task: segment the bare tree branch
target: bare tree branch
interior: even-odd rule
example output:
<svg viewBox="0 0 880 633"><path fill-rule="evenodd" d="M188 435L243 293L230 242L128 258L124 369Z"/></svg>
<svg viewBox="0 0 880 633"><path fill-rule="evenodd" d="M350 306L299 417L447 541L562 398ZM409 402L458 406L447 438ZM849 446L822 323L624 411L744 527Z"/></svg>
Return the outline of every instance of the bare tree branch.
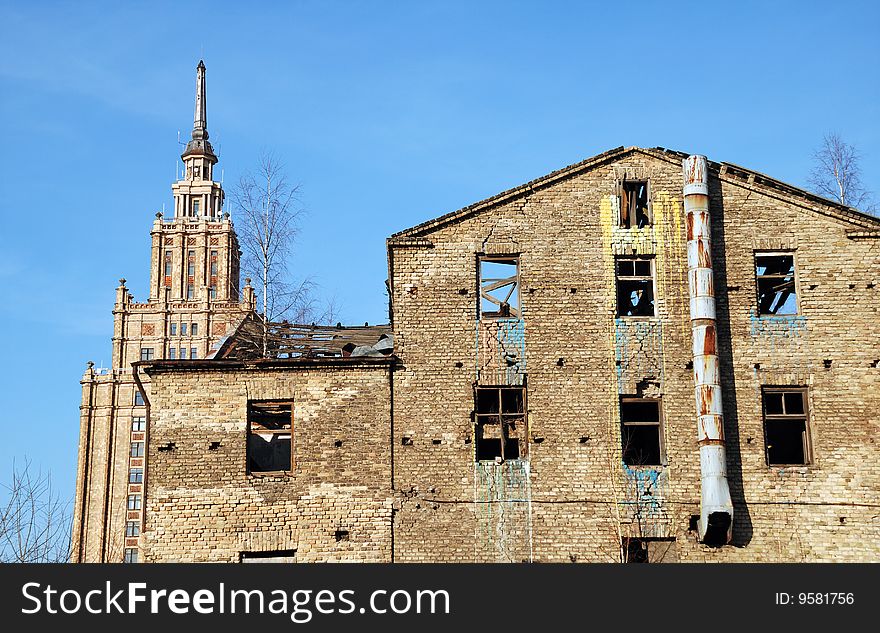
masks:
<svg viewBox="0 0 880 633"><path fill-rule="evenodd" d="M264 355L268 354L269 322L290 319L300 323L320 320L326 322L334 317L335 308L332 303L322 310L316 297L316 284L309 277L295 283L288 267L299 228L298 223L304 213L297 197L300 188L288 182L282 162L273 154L263 152L255 173L245 173L231 193L231 199L237 210L237 227L245 257L244 266L245 272L256 281L256 293L262 309L263 336L262 346Z"/></svg>
<svg viewBox="0 0 880 633"><path fill-rule="evenodd" d="M38 471L34 474L30 461L26 460L20 469L14 463L12 477L10 484L0 484L4 499L0 508L0 562L19 563L57 563L69 561L72 517L69 501L64 500L54 488L50 473Z"/></svg>
<svg viewBox="0 0 880 633"><path fill-rule="evenodd" d="M848 206L873 212L875 210L872 193L865 188L861 180L860 153L854 146L847 143L835 132L824 135L822 147L813 153L815 164L808 178L809 183L815 193Z"/></svg>

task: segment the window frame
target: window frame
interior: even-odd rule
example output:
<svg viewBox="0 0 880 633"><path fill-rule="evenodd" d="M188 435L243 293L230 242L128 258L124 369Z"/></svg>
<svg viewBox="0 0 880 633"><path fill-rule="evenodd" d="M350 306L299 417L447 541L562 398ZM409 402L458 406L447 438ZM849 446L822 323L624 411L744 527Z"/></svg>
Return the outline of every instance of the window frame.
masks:
<svg viewBox="0 0 880 633"><path fill-rule="evenodd" d="M662 397L654 398L649 398L630 395L625 395L619 397L619 409L620 431L621 438L620 442L621 456L623 463L632 468L667 466L668 462L666 451L665 438L665 428L664 411ZM624 426L656 426L657 428L659 446L658 445L659 457L657 464L631 464L626 462L626 449L624 445ZM658 421L624 421L622 411L625 402L649 402L656 403L658 414Z"/></svg>
<svg viewBox="0 0 880 633"><path fill-rule="evenodd" d="M137 548L125 548L124 553L123 563L136 564L138 563L138 552Z"/></svg>
<svg viewBox="0 0 880 633"><path fill-rule="evenodd" d="M798 385L764 385L761 389L761 400L762 428L764 436L764 443L765 463L768 468L802 467L814 466L815 462L811 428L809 387ZM804 429L802 438L804 457L803 463L776 463L770 461L767 424L769 415L770 422L803 421ZM802 398L804 412L800 414L767 414L766 395L772 393L799 393ZM783 412L785 408L785 398L783 394Z"/></svg>
<svg viewBox="0 0 880 633"><path fill-rule="evenodd" d="M144 457L145 453L145 442L140 440L131 442L130 447L130 458L140 458Z"/></svg>
<svg viewBox="0 0 880 633"><path fill-rule="evenodd" d="M132 416L131 432L144 432L146 425L146 416ZM136 428L136 423L141 428Z"/></svg>
<svg viewBox="0 0 880 633"><path fill-rule="evenodd" d="M801 297L798 268L797 249L789 250L753 250L753 272L755 287L755 307L758 318L790 318L802 315L800 299ZM761 312L760 299L760 290L759 279L767 277L781 277L778 275L758 275L758 265L757 261L758 257L765 257L768 256L791 256L793 269L793 282L795 298L795 312L791 313L781 314L766 312Z"/></svg>
<svg viewBox="0 0 880 633"><path fill-rule="evenodd" d="M136 520L126 520L126 538L136 538L140 536L140 522Z"/></svg>
<svg viewBox="0 0 880 633"><path fill-rule="evenodd" d="M652 205L652 190L650 178L638 178L630 180L624 178L618 181L618 208L617 227L624 230L640 230L652 227L654 224L654 217ZM638 184L644 182L647 202L646 211L648 222L645 226L640 227L629 217L629 226L623 226L623 216L626 198L627 198L625 191L627 184Z"/></svg>
<svg viewBox="0 0 880 633"><path fill-rule="evenodd" d="M154 347L140 347L140 361L150 361L154 360L155 352Z"/></svg>
<svg viewBox="0 0 880 633"><path fill-rule="evenodd" d="M506 255L498 254L478 254L477 259L477 310L478 318L495 320L508 319L522 319L521 267L521 254L510 254ZM495 311L483 311L484 290L482 262L509 264L512 262L516 269L515 276L503 279L515 279L512 290L508 296L508 300L515 292L517 300L517 306L510 305L510 313L505 315L500 309ZM486 299L490 304L492 300Z"/></svg>
<svg viewBox="0 0 880 633"><path fill-rule="evenodd" d="M290 399L248 399L247 404L247 428L245 448L246 475L257 477L293 473L295 469L295 425L294 421L295 413L295 406L292 398ZM252 470L250 455L251 438L253 434L262 435L290 435L290 463L288 469L274 470ZM251 418L251 413L253 405L290 405L290 429L267 429L255 434L252 428L253 422Z"/></svg>
<svg viewBox="0 0 880 633"><path fill-rule="evenodd" d="M138 511L142 509L142 495L137 493L133 493L128 495L127 502L127 510L132 511Z"/></svg>
<svg viewBox="0 0 880 633"><path fill-rule="evenodd" d="M145 406L145 402L141 393L139 389L136 388L134 391L133 400L133 406L137 407L141 406Z"/></svg>
<svg viewBox="0 0 880 633"><path fill-rule="evenodd" d="M129 484L142 484L144 477L144 471L143 467L130 467L129 472Z"/></svg>
<svg viewBox="0 0 880 633"><path fill-rule="evenodd" d="M479 447L481 426L487 424L496 424L488 420L496 417L499 431L502 462L513 460L525 460L529 459L528 410L527 396L528 392L525 384L521 385L481 385L475 384L473 394L474 399L473 420L474 446L474 462L494 462L496 458L490 459L479 459L480 452ZM498 411L494 413L480 413L478 408L480 400L479 391L498 391ZM504 399L502 394L504 390L513 391L517 390L521 392L522 412L503 412ZM517 436L511 439L507 434L507 425L516 421L521 422L522 428L517 430ZM517 457L509 458L505 457L506 444L512 441L517 443Z"/></svg>
<svg viewBox="0 0 880 633"><path fill-rule="evenodd" d="M654 319L658 317L658 302L656 266L655 267L656 257L653 255L614 255L615 295L615 314L616 318L640 320ZM619 283L621 279L633 281L643 281L648 278L641 275L621 276L619 273L618 263L622 261L649 261L652 298L652 315L627 315L621 314L620 295Z"/></svg>

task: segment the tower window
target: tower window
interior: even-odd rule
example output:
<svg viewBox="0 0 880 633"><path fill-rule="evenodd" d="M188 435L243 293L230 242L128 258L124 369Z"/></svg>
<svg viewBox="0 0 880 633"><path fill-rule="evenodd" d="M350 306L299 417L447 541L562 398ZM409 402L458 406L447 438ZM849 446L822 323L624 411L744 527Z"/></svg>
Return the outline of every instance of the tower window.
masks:
<svg viewBox="0 0 880 633"><path fill-rule="evenodd" d="M170 335L172 336L176 336L177 334L177 323L171 323L170 326Z"/></svg>
<svg viewBox="0 0 880 633"><path fill-rule="evenodd" d="M188 284L187 286L186 293L186 297L189 301L190 300L194 298L194 288L193 284Z"/></svg>
<svg viewBox="0 0 880 633"><path fill-rule="evenodd" d="M635 257L617 257L616 262L617 308L617 316L626 317L632 316L643 317L655 317L654 296L653 263L651 259Z"/></svg>
<svg viewBox="0 0 880 633"><path fill-rule="evenodd" d="M171 282L173 266L173 255L170 250L165 252L164 265L164 276L163 285L167 287L171 287Z"/></svg>
<svg viewBox="0 0 880 633"><path fill-rule="evenodd" d="M198 324L196 323L192 323L191 326L191 335L193 336L197 336L198 334Z"/></svg>
<svg viewBox="0 0 880 633"><path fill-rule="evenodd" d="M198 217L200 214L200 200L196 199L192 201L192 213L193 217ZM195 167L195 177L199 177L199 169Z"/></svg>
<svg viewBox="0 0 880 633"><path fill-rule="evenodd" d="M189 280L191 283L195 273L195 251L189 250L187 256L188 260L187 267L187 275L190 279Z"/></svg>
<svg viewBox="0 0 880 633"><path fill-rule="evenodd" d="M763 392L763 404L766 457L769 466L797 465L806 465L810 463L810 442L807 412L807 388L791 387L789 388L765 388Z"/></svg>
<svg viewBox="0 0 880 633"><path fill-rule="evenodd" d="M187 323L181 323L181 334L182 336L186 336L187 334Z"/></svg>

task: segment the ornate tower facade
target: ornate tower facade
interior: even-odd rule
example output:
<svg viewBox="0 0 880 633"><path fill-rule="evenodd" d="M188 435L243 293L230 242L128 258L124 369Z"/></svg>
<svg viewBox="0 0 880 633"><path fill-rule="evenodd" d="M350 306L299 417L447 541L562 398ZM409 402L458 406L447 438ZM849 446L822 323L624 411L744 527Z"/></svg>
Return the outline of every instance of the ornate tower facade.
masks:
<svg viewBox="0 0 880 633"><path fill-rule="evenodd" d="M203 358L210 355L216 343L230 333L254 307L254 291L249 285L240 290L240 251L233 223L224 208L224 194L221 183L214 181L214 168L218 160L211 145L207 128L205 64L200 61L197 68L195 114L192 136L181 156L185 169L182 179L172 184L175 212L170 219L157 212L151 231L150 286L148 300L137 303L121 278L115 294L112 367L98 369L90 362L82 379L81 426L71 559L75 562L136 562L143 515L144 457L148 418L149 382L134 373L131 363L142 360Z"/></svg>

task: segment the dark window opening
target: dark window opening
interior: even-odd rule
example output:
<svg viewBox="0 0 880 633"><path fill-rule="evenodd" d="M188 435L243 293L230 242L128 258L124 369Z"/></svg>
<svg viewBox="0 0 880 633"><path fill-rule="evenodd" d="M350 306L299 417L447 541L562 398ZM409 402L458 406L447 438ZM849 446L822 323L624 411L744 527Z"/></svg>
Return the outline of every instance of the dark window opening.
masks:
<svg viewBox="0 0 880 633"><path fill-rule="evenodd" d="M621 554L624 563L667 563L678 562L678 555L675 538L645 537L640 538L630 537L624 537L621 542Z"/></svg>
<svg viewBox="0 0 880 633"><path fill-rule="evenodd" d="M621 257L616 259L617 311L618 316L625 316L648 317L655 316L653 268L651 259L641 258L627 258Z"/></svg>
<svg viewBox="0 0 880 633"><path fill-rule="evenodd" d="M273 551L262 551L240 552L239 559L241 563L291 563L295 562L296 550L277 550Z"/></svg>
<svg viewBox="0 0 880 633"><path fill-rule="evenodd" d="M505 318L509 317L518 318L520 314L519 289L519 261L517 257L481 257L479 261L480 287L480 316L488 318Z"/></svg>
<svg viewBox="0 0 880 633"><path fill-rule="evenodd" d="M525 457L527 451L525 409L525 389L521 387L477 387L475 395L475 418L476 460L485 461L519 459Z"/></svg>
<svg viewBox="0 0 880 633"><path fill-rule="evenodd" d="M661 465L663 456L663 444L660 409L660 401L649 399L622 399L620 405L622 450L624 464L637 466L650 465Z"/></svg>
<svg viewBox="0 0 880 633"><path fill-rule="evenodd" d="M260 401L248 401L248 423L249 427L248 444L248 472L265 472L288 471L293 467L291 457L293 410L291 402Z"/></svg>
<svg viewBox="0 0 880 633"><path fill-rule="evenodd" d="M763 393L764 426L767 464L771 466L806 465L810 463L810 443L806 401L807 389L797 388L795 389L766 389Z"/></svg>
<svg viewBox="0 0 880 633"><path fill-rule="evenodd" d="M350 541L350 532L347 530L336 530L335 535L335 539L337 542L346 541Z"/></svg>
<svg viewBox="0 0 880 633"><path fill-rule="evenodd" d="M647 181L625 181L620 182L620 199L619 226L623 228L642 228L651 224L651 216Z"/></svg>
<svg viewBox="0 0 880 633"><path fill-rule="evenodd" d="M798 313L795 278L794 254L764 254L756 253L755 258L757 290L758 296L758 311L760 315L794 315Z"/></svg>

